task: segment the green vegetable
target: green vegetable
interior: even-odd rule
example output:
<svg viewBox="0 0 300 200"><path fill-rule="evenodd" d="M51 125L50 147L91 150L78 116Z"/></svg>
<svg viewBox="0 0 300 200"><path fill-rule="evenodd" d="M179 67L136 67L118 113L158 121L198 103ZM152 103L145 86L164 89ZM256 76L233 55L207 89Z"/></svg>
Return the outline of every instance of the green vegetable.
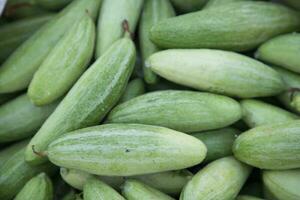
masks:
<svg viewBox="0 0 300 200"><path fill-rule="evenodd" d="M186 134L162 127L133 124L107 124L78 130L62 136L49 145L47 153L50 161L59 166L86 171L92 174L111 176L125 176L136 175L182 169L198 164L205 158L206 152L206 146L199 140Z"/></svg>
<svg viewBox="0 0 300 200"><path fill-rule="evenodd" d="M193 134L191 135L201 140L206 146L208 151L207 150L207 155L204 161L205 162L210 162L215 160L221 158L232 155L232 146L234 141L240 132L236 129L232 128L228 127L230 128L226 128L215 130L203 132Z"/></svg>
<svg viewBox="0 0 300 200"><path fill-rule="evenodd" d="M21 149L22 149L27 145L29 141L27 140L26 140L12 144L7 147L4 148L0 150L0 163L3 164L7 161L10 157Z"/></svg>
<svg viewBox="0 0 300 200"><path fill-rule="evenodd" d="M237 51L245 51L253 49L265 41L278 35L295 31L299 29L300 25L300 18L298 13L282 5L268 2L257 2L248 1L244 2L239 2L221 6L176 17L165 20L153 26L150 35L152 41L161 48L210 48Z"/></svg>
<svg viewBox="0 0 300 200"><path fill-rule="evenodd" d="M75 24L53 48L49 53L35 74L29 86L28 94L33 103L40 106L49 104L62 96L69 90L84 71L91 60L94 48L95 36L95 26L93 20L86 13L79 22Z"/></svg>
<svg viewBox="0 0 300 200"><path fill-rule="evenodd" d="M233 3L243 1L247 1L245 0L207 0L209 1L205 4L204 9L217 7L218 6L222 6L226 5L230 3Z"/></svg>
<svg viewBox="0 0 300 200"><path fill-rule="evenodd" d="M265 189L267 195L267 199L286 200L296 200L300 199L300 193L299 189L300 179L300 169L295 169L297 170L291 170L269 171L264 171L263 174L263 181Z"/></svg>
<svg viewBox="0 0 300 200"><path fill-rule="evenodd" d="M129 82L124 93L123 94L120 100L121 103L129 100L140 95L145 93L145 88L144 83L141 79L137 78Z"/></svg>
<svg viewBox="0 0 300 200"><path fill-rule="evenodd" d="M277 95L285 89L284 84L279 74L274 70L260 62L240 54L221 50L197 49L177 49L175 50L167 50L156 53L149 57L147 61L147 66L151 68L157 74L167 79L176 83L197 89L242 98L247 98Z"/></svg>
<svg viewBox="0 0 300 200"><path fill-rule="evenodd" d="M27 138L34 135L48 117L54 110L59 102L55 102L49 105L41 107L38 107L32 104L32 103L26 94L24 94L0 106L0 143L4 143L18 140L22 139Z"/></svg>
<svg viewBox="0 0 300 200"><path fill-rule="evenodd" d="M243 100L241 101L241 105L243 112L243 119L248 126L252 128L254 127L263 125L268 124L273 124L287 121L294 120L299 118L298 116L283 109L264 102L258 100L248 99L247 100Z"/></svg>
<svg viewBox="0 0 300 200"><path fill-rule="evenodd" d="M84 16L88 10L89 14L95 18L97 12L100 5L100 0L76 0L62 11L56 16L42 27L16 50L3 64L0 69L0 93L5 93L23 90L28 86L31 80L34 73L40 66L50 51L51 51L58 41L73 24Z"/></svg>
<svg viewBox="0 0 300 200"><path fill-rule="evenodd" d="M8 160L0 165L0 200L9 200L13 198L22 188L26 182L30 180L33 177L42 172L45 172L50 175L56 172L56 168L52 164L46 163L42 165L36 166L30 166L24 159L24 153L25 147L16 152L11 154Z"/></svg>
<svg viewBox="0 0 300 200"><path fill-rule="evenodd" d="M256 53L256 57L261 60L280 66L297 73L300 73L300 56L299 58L300 50L300 33L291 33L289 34L288 34L276 37L268 41L260 46Z"/></svg>
<svg viewBox="0 0 300 200"><path fill-rule="evenodd" d="M122 187L122 193L126 198L128 200L142 200L140 199L147 200L174 200L174 199L167 195L154 188L151 187L136 180L127 180Z"/></svg>
<svg viewBox="0 0 300 200"><path fill-rule="evenodd" d="M112 110L107 119L107 123L133 123L154 125L166 127L180 131L187 132L192 132L215 129L225 127L233 123L241 118L241 112L240 105L234 100L228 97L207 93L187 91L166 90L168 91L163 91L148 93L144 95L137 97L117 106Z"/></svg>
<svg viewBox="0 0 300 200"><path fill-rule="evenodd" d="M9 55L19 46L35 32L41 26L52 18L53 18L53 15L43 15L45 16L31 17L33 18L19 20L15 22L8 23L0 27L0 63L1 63L6 60Z"/></svg>
<svg viewBox="0 0 300 200"><path fill-rule="evenodd" d="M29 180L22 189L16 196L14 199L15 200L52 200L53 198L53 188L52 183L48 176L44 173L42 173L38 175Z"/></svg>
<svg viewBox="0 0 300 200"><path fill-rule="evenodd" d="M103 55L105 51L107 51L114 42L123 37L124 31L122 24L123 21L126 20L128 21L129 29L130 32L134 33L139 17L143 4L143 0L103 0L103 1L99 15L98 22L97 30L96 57L97 58Z"/></svg>
<svg viewBox="0 0 300 200"><path fill-rule="evenodd" d="M140 23L139 30L139 40L142 57L143 63L143 72L145 81L149 84L153 84L157 82L157 76L150 69L146 67L144 63L147 58L152 54L160 50L159 49L155 44L153 44L149 37L149 34L152 26L157 23L164 19L175 16L175 13L173 8L169 1L170 0L146 0L145 3Z"/></svg>
<svg viewBox="0 0 300 200"><path fill-rule="evenodd" d="M231 200L235 198L238 194L243 185L248 177L252 168L238 161L232 157L225 157L212 162L199 171L188 183L185 187L180 196L180 200L193 200L197 199L214 200Z"/></svg>
<svg viewBox="0 0 300 200"><path fill-rule="evenodd" d="M84 186L83 191L84 200L99 200L97 199L106 200L125 200L118 192L105 183L99 180L100 179L90 178L86 183Z"/></svg>
<svg viewBox="0 0 300 200"><path fill-rule="evenodd" d="M118 41L82 75L66 96L32 139L26 149L25 156L26 161L35 164L41 163L46 161L46 157L37 156L32 150L33 145L35 150L39 152L45 151L50 143L61 135L74 130L95 125L101 121L109 111L118 101L125 89L126 85L133 70L136 54L135 47L132 41L126 37Z"/></svg>
<svg viewBox="0 0 300 200"><path fill-rule="evenodd" d="M251 129L241 134L235 141L233 147L233 152L236 158L250 165L263 169L291 169L300 167L300 157L298 156L300 152L300 120L295 120L291 121L267 125L262 126Z"/></svg>
<svg viewBox="0 0 300 200"><path fill-rule="evenodd" d="M175 195L179 194L184 186L191 178L193 174L187 170L181 170L177 171L169 171L157 173L134 176L130 177L140 181L163 192L171 195ZM79 190L82 190L84 185L88 179L92 177L96 177L107 184L116 189L119 189L120 185L124 183L126 177L116 176L108 177L110 176L96 176L80 170L61 168L60 172L61 176L66 183Z"/></svg>

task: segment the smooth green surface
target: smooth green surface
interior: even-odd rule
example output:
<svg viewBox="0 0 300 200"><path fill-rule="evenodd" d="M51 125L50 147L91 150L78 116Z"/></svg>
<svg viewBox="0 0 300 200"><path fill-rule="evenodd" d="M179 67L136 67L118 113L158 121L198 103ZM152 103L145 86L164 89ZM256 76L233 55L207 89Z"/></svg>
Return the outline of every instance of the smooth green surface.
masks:
<svg viewBox="0 0 300 200"><path fill-rule="evenodd" d="M274 64L278 66L283 67L289 70L293 71L297 73L300 73L300 56L299 58L300 52L300 33L292 33L284 35L273 38L260 46L256 53L256 58L269 63Z"/></svg>
<svg viewBox="0 0 300 200"><path fill-rule="evenodd" d="M295 31L300 28L300 21L299 14L285 6L268 2L256 2L249 1L245 2L239 2L200 11L179 16L165 20L155 25L151 30L150 36L152 41L157 45L164 48L210 48L237 51L245 51L253 49L265 41L278 35Z"/></svg>
<svg viewBox="0 0 300 200"><path fill-rule="evenodd" d="M206 49L177 49L175 50L167 50L156 53L149 57L147 61L147 66L151 68L154 72L170 81L196 89L216 93L242 98L248 98L268 96L272 96L281 92L286 88L279 74L274 70L262 63L246 56L236 53L227 51Z"/></svg>
<svg viewBox="0 0 300 200"><path fill-rule="evenodd" d="M28 180L29 180L33 177L42 172L44 172L50 175L56 173L56 168L51 163L47 163L42 165L36 166L30 166L24 159L24 152L25 148L23 148L13 154L11 154L9 159L5 163L0 165L0 200L9 200L13 198L22 188Z"/></svg>
<svg viewBox="0 0 300 200"><path fill-rule="evenodd" d="M86 183L84 186L83 190L83 194L84 200L125 200L125 198L121 196L118 192L108 185L98 179L94 178L90 178Z"/></svg>
<svg viewBox="0 0 300 200"><path fill-rule="evenodd" d="M137 78L129 82L124 93L123 94L120 100L120 103L127 101L133 98L143 94L145 93L145 85L142 79Z"/></svg>
<svg viewBox="0 0 300 200"><path fill-rule="evenodd" d="M248 100L243 100L240 102L243 113L243 121L251 128L258 126L269 124L273 124L294 120L299 118L300 117L296 115L279 107L266 103L262 101L251 99L246 99Z"/></svg>
<svg viewBox="0 0 300 200"><path fill-rule="evenodd" d="M48 54L53 48L59 40L71 26L85 15L88 9L89 14L94 18L96 17L101 0L77 0L68 6L63 10L56 16L42 27L16 50L3 64L0 69L0 93L5 93L17 91L25 89L29 84L35 71L37 70Z"/></svg>
<svg viewBox="0 0 300 200"><path fill-rule="evenodd" d="M299 200L300 198L300 193L299 189L300 181L300 172L299 168L294 170L270 171L264 171L263 174L263 181L265 189L269 194L277 200Z"/></svg>
<svg viewBox="0 0 300 200"><path fill-rule="evenodd" d="M225 157L212 162L199 171L188 183L185 187L180 196L180 200L193 200L197 199L214 200L231 200L235 198L238 194L243 185L247 179L251 171L251 167L248 166L238 161L232 157Z"/></svg>
<svg viewBox="0 0 300 200"><path fill-rule="evenodd" d="M300 120L294 120L289 122L285 122L267 125L262 126L251 129L241 134L235 141L233 147L233 152L236 158L250 165L263 169L282 169L280 170L298 168L300 167Z"/></svg>
<svg viewBox="0 0 300 200"><path fill-rule="evenodd" d="M203 9L212 8L219 6L223 6L229 4L229 3L233 3L243 1L247 1L245 0L208 0L208 1L205 5Z"/></svg>
<svg viewBox="0 0 300 200"><path fill-rule="evenodd" d="M142 200L140 199L147 200L174 200L174 199L167 195L143 183L136 180L127 180L122 187L122 193L127 200Z"/></svg>
<svg viewBox="0 0 300 200"><path fill-rule="evenodd" d="M53 200L53 188L52 183L48 176L44 173L42 173L38 175L29 180L21 190L16 196L14 199L15 200Z"/></svg>
<svg viewBox="0 0 300 200"><path fill-rule="evenodd" d="M142 14L139 27L139 42L141 51L143 66L143 73L145 82L149 84L153 84L156 83L158 78L156 74L151 71L150 69L145 66L145 62L148 57L152 54L160 50L159 49L151 40L150 41L149 34L152 26L157 23L164 19L175 16L175 13L173 8L169 0L145 0L145 3Z"/></svg>
<svg viewBox="0 0 300 200"><path fill-rule="evenodd" d="M27 39L46 22L53 18L53 15L46 15L42 16L34 17L27 19L23 19L13 22L8 23L0 26L0 63L1 63L6 60L9 55L20 45Z"/></svg>
<svg viewBox="0 0 300 200"><path fill-rule="evenodd" d="M6 147L1 149L0 152L0 162L2 166L10 157L21 149L24 149L26 145L27 145L29 141L27 140L25 140L20 142L14 143Z"/></svg>
<svg viewBox="0 0 300 200"><path fill-rule="evenodd" d="M191 135L201 140L206 146L208 151L207 150L207 155L204 161L205 162L210 162L217 159L232 155L232 146L234 141L240 132L239 130L232 128L228 127L230 128L226 128L215 130L197 133Z"/></svg>
<svg viewBox="0 0 300 200"><path fill-rule="evenodd" d="M126 20L128 21L129 29L130 33L134 33L142 8L144 0L103 0L99 15L97 29L97 34L96 53L95 57L98 58L106 52L114 42L123 37L124 33L124 28L122 25L123 21Z"/></svg>
<svg viewBox="0 0 300 200"><path fill-rule="evenodd" d="M133 124L107 124L78 130L62 136L50 144L48 150L48 154L49 160L59 166L82 170L93 174L111 176L125 176L136 175L182 169L199 164L205 157L207 151L205 145L199 140L186 134L162 127Z"/></svg>
<svg viewBox="0 0 300 200"><path fill-rule="evenodd" d="M32 150L32 146L35 145L35 150L39 152L46 151L49 144L61 135L74 130L98 124L118 101L125 89L134 67L136 54L135 47L132 41L126 37L118 41L84 73L57 107L57 109L53 112L30 142L25 153L25 158L28 162L37 164L46 161L46 159L36 155Z"/></svg>
<svg viewBox="0 0 300 200"><path fill-rule="evenodd" d="M8 142L15 141L33 136L55 109L59 102L55 102L46 106L40 107L35 106L30 100L26 94L24 94L0 106L0 143L4 143Z"/></svg>
<svg viewBox="0 0 300 200"><path fill-rule="evenodd" d="M35 74L29 86L28 94L33 103L40 106L49 104L64 95L73 85L85 70L87 67L92 57L94 48L95 38L95 26L93 21L87 13L81 20L75 23L62 39L57 42L57 43L49 53Z"/></svg>
<svg viewBox="0 0 300 200"><path fill-rule="evenodd" d="M154 125L167 127L176 130L184 132L192 132L222 128L227 126L235 122L241 118L241 109L239 104L235 100L228 97L214 94L198 92L171 90L148 93L135 98L117 106L112 110L107 118L107 123L132 123Z"/></svg>

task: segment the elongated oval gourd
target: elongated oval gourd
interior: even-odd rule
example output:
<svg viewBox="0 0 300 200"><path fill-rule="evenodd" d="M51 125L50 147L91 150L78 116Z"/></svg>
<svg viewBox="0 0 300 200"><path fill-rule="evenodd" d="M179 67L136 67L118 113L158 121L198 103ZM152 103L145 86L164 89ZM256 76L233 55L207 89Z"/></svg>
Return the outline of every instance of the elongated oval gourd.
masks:
<svg viewBox="0 0 300 200"><path fill-rule="evenodd" d="M245 51L253 49L262 43L271 38L278 35L298 30L300 27L300 19L298 13L282 5L266 2L256 2L249 1L234 3L213 8L167 19L153 26L150 35L152 41L160 47L167 48L210 48L237 51Z"/></svg>
<svg viewBox="0 0 300 200"><path fill-rule="evenodd" d="M268 171L264 171L263 174L263 178L264 188L266 193L267 199L286 200L296 200L300 199L300 193L299 189L300 181L300 172L299 168L294 170L290 170Z"/></svg>
<svg viewBox="0 0 300 200"><path fill-rule="evenodd" d="M212 8L219 6L223 6L229 4L229 3L233 3L243 1L247 1L245 0L208 0L208 1L203 8L203 9Z"/></svg>
<svg viewBox="0 0 300 200"><path fill-rule="evenodd" d="M22 139L27 138L35 134L37 130L41 127L44 122L48 117L54 110L58 104L58 102L55 102L46 106L40 107L35 106L30 100L26 94L24 94L0 106L0 143L4 143L8 142L15 141Z"/></svg>
<svg viewBox="0 0 300 200"><path fill-rule="evenodd" d="M154 125L166 127L180 131L187 132L191 132L215 129L225 127L235 122L241 118L241 112L240 105L234 100L228 97L207 93L187 91L166 90L164 91L154 92L139 96L115 107L111 112L107 118L107 123L133 123Z"/></svg>
<svg viewBox="0 0 300 200"><path fill-rule="evenodd" d="M207 155L204 161L205 162L210 162L217 159L232 155L232 146L234 141L240 132L236 129L228 127L229 128L226 128L215 130L197 133L191 135L199 139L206 145L207 149Z"/></svg>
<svg viewBox="0 0 300 200"><path fill-rule="evenodd" d="M98 124L115 104L116 104L124 91L127 83L133 70L136 54L135 47L133 43L129 38L125 37L117 42L83 74L59 105L55 111L53 112L30 142L26 150L25 157L26 161L37 164L45 161L46 157L40 157L33 152L32 147L34 146L35 150L39 152L47 150L48 145L59 136L67 132L86 127Z"/></svg>
<svg viewBox="0 0 300 200"><path fill-rule="evenodd" d="M284 2L285 2L292 7L298 10L300 10L300 2L297 0L284 0Z"/></svg>
<svg viewBox="0 0 300 200"><path fill-rule="evenodd" d="M58 10L64 7L68 4L74 0L33 0L36 5L40 6L45 9L50 10Z"/></svg>
<svg viewBox="0 0 300 200"><path fill-rule="evenodd" d="M136 180L130 180L130 179L126 181L122 187L122 193L127 200L142 200L140 199L149 200L153 199L160 200L174 200L174 199L167 195L154 188L151 187L143 183Z"/></svg>
<svg viewBox="0 0 300 200"><path fill-rule="evenodd" d="M193 174L187 170L180 170L176 171L169 171L157 173L134 176L130 177L140 181L165 193L172 195L178 195L181 191L184 186L191 178ZM88 179L92 177L96 177L105 183L116 189L118 189L123 184L127 177L115 176L96 176L80 170L61 168L60 173L63 180L71 186L79 190L82 190L84 185ZM1 158L1 151L0 153L0 160Z"/></svg>
<svg viewBox="0 0 300 200"><path fill-rule="evenodd" d="M241 100L241 105L243 113L243 119L246 124L250 127L252 128L258 126L269 124L273 124L294 120L299 118L298 116L281 108L258 100L251 99Z"/></svg>
<svg viewBox="0 0 300 200"><path fill-rule="evenodd" d="M97 29L97 34L96 53L95 57L97 58L104 54L104 53L112 44L123 36L124 32L122 26L122 22L127 19L128 23L130 32L134 33L140 14L143 4L143 0L103 0L99 15Z"/></svg>
<svg viewBox="0 0 300 200"><path fill-rule="evenodd" d="M53 15L49 14L47 14L47 15L29 18L30 19L25 19L19 20L15 22L11 22L0 27L0 63L1 63L20 45L27 39L46 22L53 18Z"/></svg>
<svg viewBox="0 0 300 200"><path fill-rule="evenodd" d="M192 200L196 199L215 200L231 200L235 198L238 194L243 185L247 179L251 171L251 167L248 166L238 161L233 157L225 157L212 162L200 170L187 184L181 193L180 200Z"/></svg>
<svg viewBox="0 0 300 200"><path fill-rule="evenodd" d="M206 4L207 0L171 0L172 3L177 10L184 13L191 12L199 10Z"/></svg>
<svg viewBox="0 0 300 200"><path fill-rule="evenodd" d="M121 103L129 100L140 95L145 93L145 86L143 81L142 80L142 79L137 78L129 82L124 93L123 94L120 100Z"/></svg>
<svg viewBox="0 0 300 200"><path fill-rule="evenodd" d="M21 190L16 196L14 199L15 200L52 200L53 198L53 188L52 183L48 176L44 173L40 173L40 174L36 176L29 180Z"/></svg>
<svg viewBox="0 0 300 200"><path fill-rule="evenodd" d="M10 154L10 158L3 164L1 162L0 169L0 200L10 200L19 192L26 182L39 173L44 172L50 175L54 174L57 168L50 163L46 163L42 165L36 166L30 166L24 159L24 152L25 148L23 148L18 151L12 154Z"/></svg>
<svg viewBox="0 0 300 200"><path fill-rule="evenodd" d="M157 74L169 80L179 84L201 90L243 98L247 98L277 95L284 90L285 86L279 74L274 70L262 63L253 59L237 53L219 50L199 49L188 50L182 49L174 50L167 50L156 53L149 57L147 61L147 66L151 68Z"/></svg>
<svg viewBox="0 0 300 200"><path fill-rule="evenodd" d="M82 19L75 24L53 48L49 53L35 74L29 86L28 94L33 103L39 106L46 105L56 100L65 94L69 90L84 71L92 58L94 48L95 36L95 26L93 21L87 13Z"/></svg>
<svg viewBox="0 0 300 200"><path fill-rule="evenodd" d="M84 200L94 200L98 199L105 200L125 200L125 198L121 196L118 192L108 185L98 179L94 178L90 178L86 183L84 186L83 190L83 194Z"/></svg>
<svg viewBox="0 0 300 200"><path fill-rule="evenodd" d="M245 195L240 195L235 199L238 200L265 200L257 197Z"/></svg>
<svg viewBox="0 0 300 200"><path fill-rule="evenodd" d="M95 19L101 0L76 0L62 11L56 16L42 27L16 50L3 64L0 69L0 93L5 93L17 91L25 89L29 84L35 71L37 70L45 58L58 41L73 24L76 20L77 21L83 17L86 13L87 9L89 13Z"/></svg>
<svg viewBox="0 0 300 200"><path fill-rule="evenodd" d="M150 40L149 35L152 26L162 20L171 17L175 16L175 12L172 6L169 1L170 0L146 0L145 2L139 27L139 40L141 52L143 63L143 68L144 80L149 84L153 84L157 82L157 78L158 78L155 73L153 73L150 69L145 66L145 60L152 54L158 51L160 49Z"/></svg>
<svg viewBox="0 0 300 200"><path fill-rule="evenodd" d="M280 66L297 73L300 73L300 56L299 58L300 50L300 33L291 33L289 34L283 35L273 38L260 46L256 53L256 58L257 58L266 62Z"/></svg>
<svg viewBox="0 0 300 200"><path fill-rule="evenodd" d="M250 165L263 169L287 169L300 168L300 120L292 120L294 121L285 122L274 124L266 125L254 128L241 134L235 141L233 147L233 152L236 158Z"/></svg>
<svg viewBox="0 0 300 200"><path fill-rule="evenodd" d="M191 136L166 128L154 126L133 124L110 124L78 130L64 135L51 143L48 148L48 156L50 161L59 166L82 170L93 174L109 176L123 176L136 175L182 169L198 164L205 158L206 152L206 147L201 141Z"/></svg>

